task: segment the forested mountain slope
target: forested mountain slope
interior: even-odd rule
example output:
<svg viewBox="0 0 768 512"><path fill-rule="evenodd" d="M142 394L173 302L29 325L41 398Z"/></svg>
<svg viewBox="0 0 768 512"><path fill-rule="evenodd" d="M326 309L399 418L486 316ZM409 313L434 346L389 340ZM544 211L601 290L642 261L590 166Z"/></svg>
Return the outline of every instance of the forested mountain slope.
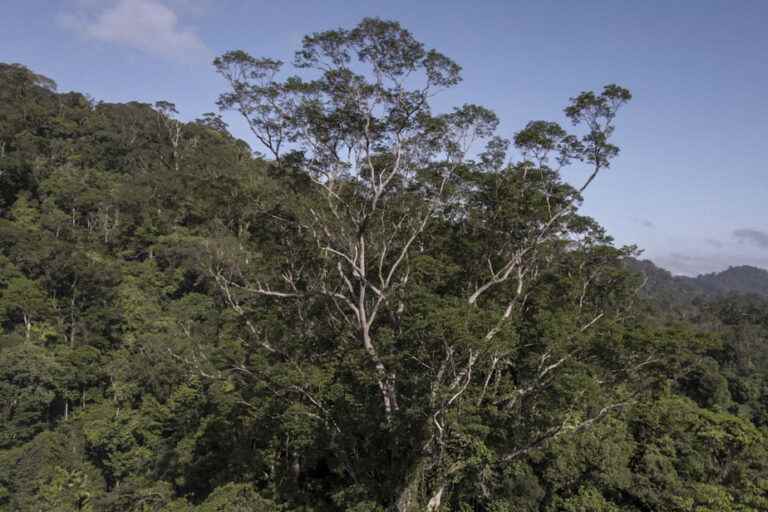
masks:
<svg viewBox="0 0 768 512"><path fill-rule="evenodd" d="M740 266L730 267L724 271L707 274L702 274L695 277L681 276L674 276L669 272L654 265L651 261L627 258L628 267L641 273L648 279L643 289L646 296L659 300L678 303L689 302L694 299L711 299L730 294L751 294L763 297L768 297L768 270L750 266Z"/></svg>
<svg viewBox="0 0 768 512"><path fill-rule="evenodd" d="M736 266L720 272L701 275L695 278L696 283L704 289L716 293L730 293L753 294L759 295L764 297L768 295L768 270L750 266Z"/></svg>
<svg viewBox="0 0 768 512"><path fill-rule="evenodd" d="M432 93L455 85L461 77L459 65L422 45L396 23L367 18L355 28L308 35L297 55L297 75L282 79L280 62L231 51L214 62L229 86L218 105L244 115L267 156L255 155L247 144L231 136L217 114L182 123L170 102L105 104L78 93L57 93L54 82L18 64L0 64L0 511L124 512L303 511L759 511L768 509L768 303L757 297L729 297L687 304L686 321L661 313L670 306L642 296L642 275L626 267L635 249L618 247L595 221L578 213L582 193L619 154L610 141L618 111L631 95L618 85L576 95L565 108L573 133L551 122L532 121L509 141L495 136L496 116L482 107L467 104L442 115L429 109ZM587 166L587 181L575 189L560 177L569 164Z"/></svg>

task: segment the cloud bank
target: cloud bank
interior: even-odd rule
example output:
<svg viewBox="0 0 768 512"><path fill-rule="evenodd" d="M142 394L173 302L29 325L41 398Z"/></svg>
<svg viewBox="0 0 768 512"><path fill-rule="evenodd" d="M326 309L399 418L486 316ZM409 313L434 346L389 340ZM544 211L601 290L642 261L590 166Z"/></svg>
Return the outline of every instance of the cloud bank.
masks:
<svg viewBox="0 0 768 512"><path fill-rule="evenodd" d="M762 249L768 249L768 234L767 232L755 229L738 229L733 231L733 236L741 243L746 243Z"/></svg>
<svg viewBox="0 0 768 512"><path fill-rule="evenodd" d="M64 27L74 31L89 39L116 44L144 52L151 55L175 59L210 53L197 33L190 29L180 25L178 15L172 8L158 0L119 0L110 4L90 2L81 2L81 8L75 12L65 13L60 16L60 21Z"/></svg>

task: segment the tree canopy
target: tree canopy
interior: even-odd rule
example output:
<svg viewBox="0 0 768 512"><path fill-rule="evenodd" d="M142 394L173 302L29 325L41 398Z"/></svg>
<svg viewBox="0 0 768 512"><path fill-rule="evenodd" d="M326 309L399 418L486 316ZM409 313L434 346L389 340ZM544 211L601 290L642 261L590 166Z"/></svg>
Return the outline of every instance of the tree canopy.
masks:
<svg viewBox="0 0 768 512"><path fill-rule="evenodd" d="M636 247L619 247L597 222L579 211L585 193L620 154L611 137L631 92L615 84L574 95L562 111L569 126L535 119L507 139L497 134L498 119L490 109L470 103L437 113L431 98L461 81L461 66L420 42L397 22L370 18L352 27L306 35L292 65L234 50L215 59L214 67L227 84L217 107L242 115L259 146L253 149L230 134L220 114L206 112L193 122L181 121L173 102L106 104L77 93L57 93L54 82L18 64L0 64L0 511L187 512L284 510L288 512L533 511L759 511L768 508L768 351L765 344L768 302L756 296L693 295L674 282L647 288L649 271L638 272ZM574 184L573 167L587 178Z"/></svg>

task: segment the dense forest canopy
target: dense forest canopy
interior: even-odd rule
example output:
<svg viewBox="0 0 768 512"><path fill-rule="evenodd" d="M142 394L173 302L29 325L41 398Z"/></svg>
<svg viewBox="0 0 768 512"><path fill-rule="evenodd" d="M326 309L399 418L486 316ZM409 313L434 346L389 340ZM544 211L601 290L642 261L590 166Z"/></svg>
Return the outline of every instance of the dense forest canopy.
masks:
<svg viewBox="0 0 768 512"><path fill-rule="evenodd" d="M571 131L552 121L531 121L508 140L496 134L498 120L491 110L471 103L443 113L432 111L431 99L462 80L459 64L421 43L396 22L365 18L358 26L306 35L290 72L282 62L233 50L213 61L226 84L217 107L243 116L260 146L255 150L232 136L216 112L182 123L172 102L108 104L74 93L58 93L54 82L19 64L0 64L0 511L189 512L282 510L311 512L332 511L758 511L768 509L768 303L757 295L724 295L742 281L737 275L705 276L699 288L635 261L635 247L619 247L596 221L579 213L583 194L620 153L611 141L618 114L632 94L618 85L575 95L564 109ZM566 179L572 166L588 170L584 183Z"/></svg>

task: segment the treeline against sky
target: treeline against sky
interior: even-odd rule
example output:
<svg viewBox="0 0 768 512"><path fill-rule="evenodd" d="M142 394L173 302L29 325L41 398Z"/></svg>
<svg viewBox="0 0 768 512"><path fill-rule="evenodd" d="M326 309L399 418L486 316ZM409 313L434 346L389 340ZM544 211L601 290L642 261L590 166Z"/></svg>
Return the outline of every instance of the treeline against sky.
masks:
<svg viewBox="0 0 768 512"><path fill-rule="evenodd" d="M634 263L635 247L618 247L595 221L578 213L583 193L619 154L609 137L629 91L615 85L573 97L565 110L574 133L550 122L532 121L509 141L495 135L496 116L485 108L467 104L445 114L429 110L431 95L460 81L459 65L418 42L396 23L368 18L352 29L313 33L297 53L296 75L282 76L284 64L238 52L225 54L214 63L228 84L218 106L244 115L265 156L233 137L217 113L182 123L171 102L108 104L75 92L57 93L54 81L18 64L0 64L0 511L187 512L240 511L510 511L755 512L768 509L768 301L755 295L697 294ZM570 164L588 169L586 182L573 187L563 178Z"/></svg>

